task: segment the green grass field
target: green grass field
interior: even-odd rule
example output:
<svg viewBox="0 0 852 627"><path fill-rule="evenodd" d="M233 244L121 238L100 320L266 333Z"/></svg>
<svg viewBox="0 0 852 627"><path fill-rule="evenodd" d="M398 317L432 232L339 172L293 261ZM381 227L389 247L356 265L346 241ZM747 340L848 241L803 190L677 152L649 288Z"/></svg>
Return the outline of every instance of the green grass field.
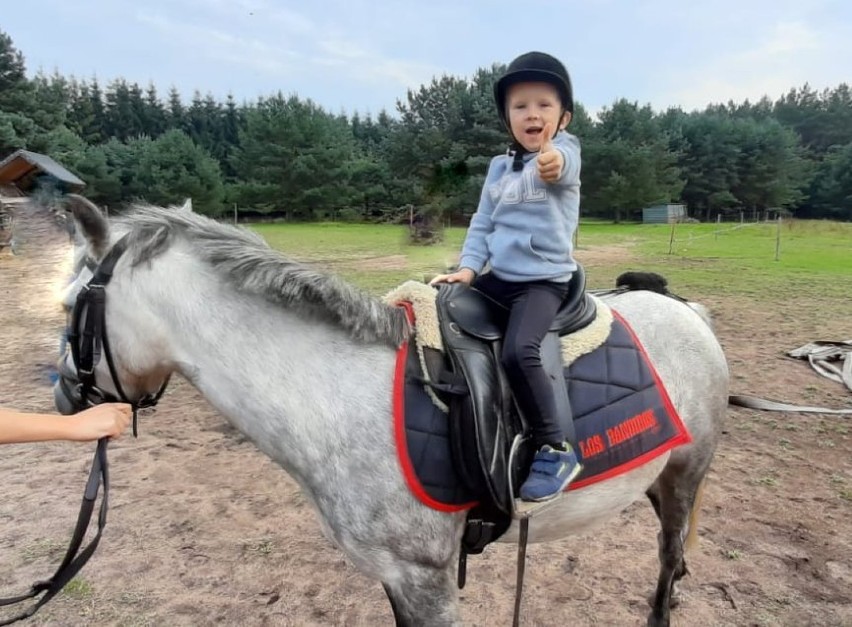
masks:
<svg viewBox="0 0 852 627"><path fill-rule="evenodd" d="M623 262L611 254L604 263L586 263L589 287L608 287L621 271L641 269L660 272L669 278L670 284L682 289L753 295L806 287L829 296L852 295L852 224L815 221L788 221L781 224L779 260L775 260L778 228L775 223L738 225L734 224L680 224L675 227L675 238L669 255L672 228L667 225L615 224L582 222L578 237L578 257L582 259L585 253L594 260L594 250L617 247L625 252ZM424 275L440 272L456 262L465 232L462 228L447 229L444 243L436 246L417 246L407 243L407 227L394 226L334 223L314 224L262 224L253 226L273 247L294 258L314 261L328 266L346 278L375 293L381 293L407 279L421 280Z"/></svg>

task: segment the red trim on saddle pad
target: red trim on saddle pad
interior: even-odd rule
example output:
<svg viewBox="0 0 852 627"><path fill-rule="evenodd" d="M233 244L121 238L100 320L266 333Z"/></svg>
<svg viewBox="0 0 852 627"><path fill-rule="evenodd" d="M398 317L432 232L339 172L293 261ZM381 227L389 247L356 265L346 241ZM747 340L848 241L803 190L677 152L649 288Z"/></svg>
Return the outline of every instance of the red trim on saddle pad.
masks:
<svg viewBox="0 0 852 627"><path fill-rule="evenodd" d="M397 351L392 394L394 433L397 451L397 455L403 475L409 488L418 500L429 507L442 512L453 513L468 510L478 503L472 502L460 504L448 504L437 501L428 494L418 479L409 455L405 430L405 404L404 393L405 371L408 354L409 341L404 341ZM404 308L409 322L413 328L415 320L413 309L410 302L402 302L397 304Z"/></svg>
<svg viewBox="0 0 852 627"><path fill-rule="evenodd" d="M454 513L467 510L477 505L477 501L454 502L449 503L438 500L429 493L433 486L426 489L418 476L409 446L405 412L406 408L406 371L410 341L405 341L397 350L392 393L393 426L399 464L407 486L419 501L430 508L447 513ZM648 369L658 392L657 411L665 412L674 434L656 447L622 463L601 471L588 478L581 478L569 487L569 491L583 488L628 472L681 445L690 443L692 439L677 412L659 376L644 347L623 317L613 310L613 316L623 326ZM413 326L415 321L413 309L409 302L398 303L405 310L409 323ZM606 438L603 431L606 427L601 425L600 437ZM455 500L465 500L465 495Z"/></svg>
<svg viewBox="0 0 852 627"><path fill-rule="evenodd" d="M625 473L642 465L680 445L691 443L692 439L675 408L659 375L642 344L627 321L617 312L617 311L611 309L613 316L622 324L629 334L653 377L667 414L676 433L675 435L657 447L635 458L586 479L576 481L569 486L568 491L580 489L601 481L606 480Z"/></svg>

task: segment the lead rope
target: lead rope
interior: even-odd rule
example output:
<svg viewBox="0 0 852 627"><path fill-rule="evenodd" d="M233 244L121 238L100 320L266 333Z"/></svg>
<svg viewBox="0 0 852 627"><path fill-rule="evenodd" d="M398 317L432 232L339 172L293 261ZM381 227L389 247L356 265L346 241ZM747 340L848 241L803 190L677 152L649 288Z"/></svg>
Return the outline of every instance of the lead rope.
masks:
<svg viewBox="0 0 852 627"><path fill-rule="evenodd" d="M848 415L852 414L852 408L844 409L833 409L821 407L807 406L803 406L778 402L748 395L730 395L728 401L729 405L737 406L766 411L793 412L794 413L812 413L842 415Z"/></svg>
<svg viewBox="0 0 852 627"><path fill-rule="evenodd" d="M5 626L32 616L65 587L91 557L98 545L106 522L109 491L109 472L107 456L107 448L108 438L103 438L98 441L78 518L69 547L64 558L54 574L49 580L34 583L29 593L12 598L0 599L0 606L11 606L45 593L35 604L23 613L7 618L0 619L0 626ZM87 531L101 483L104 486L98 517L98 526L96 534L87 546L80 552L80 547Z"/></svg>
<svg viewBox="0 0 852 627"><path fill-rule="evenodd" d="M518 545L517 570L515 598L513 620L513 627L519 627L520 612L522 601L524 575L525 573L526 552L528 537L529 517L524 517L520 519L520 531Z"/></svg>

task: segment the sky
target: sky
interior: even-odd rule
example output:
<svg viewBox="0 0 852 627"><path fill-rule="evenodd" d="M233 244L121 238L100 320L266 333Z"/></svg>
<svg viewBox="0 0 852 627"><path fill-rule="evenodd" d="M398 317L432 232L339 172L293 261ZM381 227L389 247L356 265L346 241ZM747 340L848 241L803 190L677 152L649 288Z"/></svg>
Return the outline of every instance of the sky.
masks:
<svg viewBox="0 0 852 627"><path fill-rule="evenodd" d="M152 82L163 99L174 85L188 102L195 90L222 100L230 93L240 102L279 92L309 98L329 111L377 115L383 109L395 114L397 100L442 74L470 78L478 68L509 61L530 49L548 52L563 61L571 73L576 99L594 113L621 97L662 110L674 105L690 111L717 102L757 100L766 94L773 100L806 82L818 90L852 82L852 3L847 0L538 0L425 0L404 2L400 0L139 0L41 0L37 3L7 2L0 15L0 26L24 55L30 76L39 70L84 78L97 77L102 86L118 76L145 87Z"/></svg>

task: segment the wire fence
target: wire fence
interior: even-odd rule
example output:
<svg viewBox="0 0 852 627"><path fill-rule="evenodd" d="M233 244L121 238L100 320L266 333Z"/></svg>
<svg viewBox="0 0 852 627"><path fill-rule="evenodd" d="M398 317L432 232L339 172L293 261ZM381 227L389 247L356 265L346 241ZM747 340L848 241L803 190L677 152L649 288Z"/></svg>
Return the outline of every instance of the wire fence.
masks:
<svg viewBox="0 0 852 627"><path fill-rule="evenodd" d="M685 224L677 221L671 222L671 227L668 251L669 256L674 254L675 245L679 243L689 244L694 241L712 237L717 240L721 236L734 232L755 227L764 227L775 224L775 248L774 257L776 262L780 259L781 247L782 218L779 214L774 219L762 221L746 222L742 220L732 226L722 227L721 216L717 216L716 228L710 232L697 233L690 231L682 238L678 237L678 228Z"/></svg>

